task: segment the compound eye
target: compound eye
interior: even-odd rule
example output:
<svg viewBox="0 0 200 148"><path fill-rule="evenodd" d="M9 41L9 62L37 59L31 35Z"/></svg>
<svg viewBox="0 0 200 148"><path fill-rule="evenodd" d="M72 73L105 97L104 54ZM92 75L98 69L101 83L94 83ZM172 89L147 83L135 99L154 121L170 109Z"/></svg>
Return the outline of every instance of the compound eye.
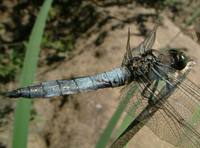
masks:
<svg viewBox="0 0 200 148"><path fill-rule="evenodd" d="M187 64L188 60L187 56L182 52L181 52L176 49L170 49L169 52L171 56L172 60L171 62L171 66L177 70L181 70L185 68Z"/></svg>

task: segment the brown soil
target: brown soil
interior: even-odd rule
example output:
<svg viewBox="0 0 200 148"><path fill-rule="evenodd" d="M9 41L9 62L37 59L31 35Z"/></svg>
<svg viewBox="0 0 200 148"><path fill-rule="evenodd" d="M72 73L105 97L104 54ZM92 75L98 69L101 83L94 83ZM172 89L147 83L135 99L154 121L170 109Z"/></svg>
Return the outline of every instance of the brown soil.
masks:
<svg viewBox="0 0 200 148"><path fill-rule="evenodd" d="M56 98L51 100L34 100L34 108L37 113L35 119L31 122L28 148L93 148L110 119L116 108L119 102L120 92L121 88L110 88L92 92ZM62 79L68 79L79 76L90 75L109 70L116 67L120 66L125 49L128 27L131 27L131 46L133 47L142 41L143 37L140 34L139 25L134 22L124 23L125 18L130 18L140 13L144 14L155 13L154 10L147 10L143 8L138 8L136 9L130 5L131 6L119 8L114 6L110 9L106 10L113 16L117 16L116 19L111 20L104 27L99 29L99 32L95 32L89 37L82 37L77 41L76 50L73 57L62 62L47 67L43 67L39 69L36 77L38 82L47 80ZM155 44L155 48L160 48L166 46L169 42L171 47L186 48L189 55L191 55L199 64L200 50L200 46L189 37L181 33L174 39L174 37L181 31L165 16L163 16L163 25L158 30L157 35L157 39ZM143 127L138 133L129 143L129 148L172 148L173 146L161 140L146 127ZM1 126L0 140L6 145L10 146L10 139L12 122L10 122L2 127ZM200 85L199 77L198 73L200 72L199 66L196 66L189 77L198 85ZM103 36L101 44L97 47L95 44L97 40L103 32L107 32ZM151 19L144 24L150 29L154 26ZM11 113L8 121L13 121Z"/></svg>
<svg viewBox="0 0 200 148"><path fill-rule="evenodd" d="M99 137L115 110L118 104L120 95L120 88L107 89L101 90L94 92L86 93L55 99L51 101L43 100L38 100L34 102L34 104L39 116L42 116L42 121L35 123L31 131L31 136L37 134L42 135L46 143L46 147L55 148L53 147L66 148L75 148L79 147L84 148L94 147ZM38 75L38 81L44 80L70 78L73 76L89 75L109 70L120 65L123 54L125 50L125 46L127 37L127 30L129 26L132 32L131 39L131 45L135 46L144 39L140 36L134 35L139 33L137 27L134 23L132 24L124 25L124 27L109 32L101 46L95 47L93 43L93 37L87 39L80 39L79 44L77 44L77 51L81 51L76 56L69 61L61 63L57 67L41 75L42 71ZM160 140L145 126L132 140L129 145L129 147L143 148L150 147L154 148L157 147L169 148L174 146ZM164 17L163 25L158 29L157 38L155 45L157 48L165 46L180 30L168 19ZM188 49L188 54L192 56L197 62L200 55L199 45L189 38L181 33L174 41L169 44L173 47ZM197 73L199 71L199 67L195 67L192 79L196 84L200 84ZM152 28L152 23L147 23L148 28ZM35 143L30 142L28 147L32 147ZM41 129L38 131L36 133L36 129ZM84 44L84 47L79 46ZM112 24L111 22L107 27Z"/></svg>

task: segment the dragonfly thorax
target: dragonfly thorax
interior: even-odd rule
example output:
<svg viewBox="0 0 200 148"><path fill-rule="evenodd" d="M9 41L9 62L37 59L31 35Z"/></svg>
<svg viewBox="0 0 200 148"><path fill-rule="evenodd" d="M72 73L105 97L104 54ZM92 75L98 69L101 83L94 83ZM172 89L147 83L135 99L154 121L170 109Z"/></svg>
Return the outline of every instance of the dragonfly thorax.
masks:
<svg viewBox="0 0 200 148"><path fill-rule="evenodd" d="M134 80L138 80L139 77L145 77L149 79L150 80L160 79L162 77L166 77L166 73L170 73L172 74L176 72L176 71L180 71L186 67L188 60L184 53L174 49L170 49L165 51L160 51L153 49L149 49L141 55L139 56L132 57L132 58L127 66L128 68L131 72L134 79Z"/></svg>
<svg viewBox="0 0 200 148"><path fill-rule="evenodd" d="M150 50L139 56L133 57L130 61L130 62L127 66L128 68L131 72L133 76L133 78L137 80L139 76L140 77L145 76L149 77L149 73L151 73L150 71L152 64L153 66L155 62L159 60L157 56L159 54L153 49Z"/></svg>

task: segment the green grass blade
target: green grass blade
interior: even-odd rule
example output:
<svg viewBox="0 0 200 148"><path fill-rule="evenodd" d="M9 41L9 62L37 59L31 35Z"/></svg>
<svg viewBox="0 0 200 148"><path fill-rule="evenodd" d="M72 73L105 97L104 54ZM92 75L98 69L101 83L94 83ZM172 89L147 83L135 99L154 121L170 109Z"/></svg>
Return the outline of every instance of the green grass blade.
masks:
<svg viewBox="0 0 200 148"><path fill-rule="evenodd" d="M36 72L37 63L39 55L40 47L41 42L46 20L52 1L53 0L46 0L41 8L41 9L38 16L31 33L28 45L27 44L27 49L24 62L20 79L20 86L24 86L29 85L33 82L34 78L35 70ZM27 146L28 132L28 128L30 116L31 104L31 100L21 99L20 98L17 102L15 114L14 123L14 127L12 143L12 147L15 148L26 148Z"/></svg>
<svg viewBox="0 0 200 148"><path fill-rule="evenodd" d="M136 85L134 85L127 93L125 97L123 98L111 119L107 125L104 131L99 139L97 143L96 148L105 148L108 142L115 127L122 114L126 107L128 103L137 89Z"/></svg>
<svg viewBox="0 0 200 148"><path fill-rule="evenodd" d="M124 118L120 127L117 132L117 136L120 136L127 127L132 123L135 118L135 115L137 107L141 104L139 103L141 102L137 101L131 106L131 108L127 114Z"/></svg>
<svg viewBox="0 0 200 148"><path fill-rule="evenodd" d="M135 100L128 112L128 113L123 120L122 125L121 123L120 127L117 132L117 138L115 139L118 139L124 131L127 131L125 130L129 127L128 126L132 124L132 123L135 119L137 115L136 112L137 114L137 109L141 104L142 106L141 101L140 99L142 98L136 98L138 97L137 95L135 99L134 97ZM157 90L161 90L164 87L165 83L161 81L159 81L157 88ZM124 147L127 147L127 143L129 142L128 138L125 142L126 142L126 146ZM139 86L137 85L138 87L136 88L139 88Z"/></svg>
<svg viewBox="0 0 200 148"><path fill-rule="evenodd" d="M120 127L117 132L117 138L116 139L122 134L133 121L135 118L134 113L135 115L135 111L139 103L140 102L136 102L131 108L129 114L126 115L123 120L120 126ZM123 148L127 148L128 146L127 145ZM128 140L127 143L129 142Z"/></svg>
<svg viewBox="0 0 200 148"><path fill-rule="evenodd" d="M135 113L138 106L139 104L140 106L140 102L139 101L135 101L135 102L131 107L129 111L129 113L127 113L127 114L124 118L118 130L117 131L117 135L116 139L125 131L128 126L132 123L135 118ZM136 87L138 88L138 86L133 86ZM127 147L126 145L124 148ZM128 141L127 142L128 144Z"/></svg>

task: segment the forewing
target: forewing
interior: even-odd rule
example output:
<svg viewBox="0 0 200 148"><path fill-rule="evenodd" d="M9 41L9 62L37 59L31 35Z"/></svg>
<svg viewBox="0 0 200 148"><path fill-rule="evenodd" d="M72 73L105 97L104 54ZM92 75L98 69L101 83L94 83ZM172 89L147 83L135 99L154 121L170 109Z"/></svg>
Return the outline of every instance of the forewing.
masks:
<svg viewBox="0 0 200 148"><path fill-rule="evenodd" d="M156 33L158 25L156 24L153 29L154 30L151 30L143 42L139 44L140 45L135 48L140 51L140 54L142 54L147 51L147 50L152 49L153 46L156 38Z"/></svg>
<svg viewBox="0 0 200 148"><path fill-rule="evenodd" d="M128 31L128 36L126 48L126 54L125 52L124 56L122 63L122 66L128 65L129 64L131 59L134 57L141 55L145 52L151 49L152 48L156 38L156 32L158 25L155 25L153 29L154 30L151 30L143 42L138 45L137 47L133 48L130 47L130 28Z"/></svg>
<svg viewBox="0 0 200 148"><path fill-rule="evenodd" d="M128 36L127 40L126 51L123 58L122 65L123 66L125 66L129 64L131 59L132 59L132 56L130 44L130 27L128 30Z"/></svg>

